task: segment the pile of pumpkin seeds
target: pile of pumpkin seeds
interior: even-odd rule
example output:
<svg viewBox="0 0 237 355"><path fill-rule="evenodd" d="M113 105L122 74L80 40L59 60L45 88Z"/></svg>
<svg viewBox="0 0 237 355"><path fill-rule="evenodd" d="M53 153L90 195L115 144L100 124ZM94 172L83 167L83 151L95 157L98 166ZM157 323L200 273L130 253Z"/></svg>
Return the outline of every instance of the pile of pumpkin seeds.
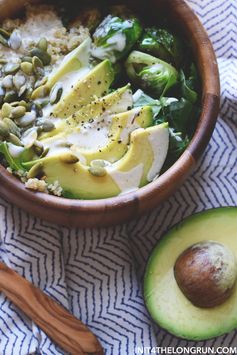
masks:
<svg viewBox="0 0 237 355"><path fill-rule="evenodd" d="M48 103L55 104L60 100L63 90L61 84L56 84L49 93L47 85L46 67L51 64L51 57L48 51L48 43L46 38L41 38L35 47L29 49L24 55L20 55L18 62L8 62L6 58L0 58L0 142L5 141L9 142L17 146L21 146L27 148L33 148L36 155L40 157L47 155L48 151L37 139L41 132L49 132L55 128L53 122L49 119L43 119L43 109ZM11 33L0 27L0 43L4 46L19 53L22 46L22 42L19 31L15 30Z"/></svg>

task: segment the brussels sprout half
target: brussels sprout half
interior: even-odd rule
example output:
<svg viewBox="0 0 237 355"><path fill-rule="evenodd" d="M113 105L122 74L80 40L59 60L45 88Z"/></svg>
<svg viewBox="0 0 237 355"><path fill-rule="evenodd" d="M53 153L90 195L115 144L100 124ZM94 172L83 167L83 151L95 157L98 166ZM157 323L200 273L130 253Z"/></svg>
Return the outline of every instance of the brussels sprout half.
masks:
<svg viewBox="0 0 237 355"><path fill-rule="evenodd" d="M131 49L140 37L142 32L142 28L139 21L135 18L129 19L124 19L114 16L108 15L102 22L96 30L93 36L94 42L94 46L92 50L92 54L93 56L102 60L105 59L109 59L113 63L123 58Z"/></svg>
<svg viewBox="0 0 237 355"><path fill-rule="evenodd" d="M182 41L175 35L168 31L164 29L151 28L147 28L144 33L139 43L139 49L143 51L147 52L167 62L171 63L177 67L180 66L185 55L184 47Z"/></svg>
<svg viewBox="0 0 237 355"><path fill-rule="evenodd" d="M158 96L162 96L173 86L178 82L178 78L179 76L177 71L174 67L167 63L157 58L145 53L138 51L133 51L129 56L125 64L127 73L131 81L136 85L146 91L146 90Z"/></svg>

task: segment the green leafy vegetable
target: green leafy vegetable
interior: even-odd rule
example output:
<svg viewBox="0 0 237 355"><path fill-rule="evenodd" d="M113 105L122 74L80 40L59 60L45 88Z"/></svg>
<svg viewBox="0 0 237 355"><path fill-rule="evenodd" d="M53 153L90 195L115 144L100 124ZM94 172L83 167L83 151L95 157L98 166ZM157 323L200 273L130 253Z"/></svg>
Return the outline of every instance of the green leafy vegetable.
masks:
<svg viewBox="0 0 237 355"><path fill-rule="evenodd" d="M11 143L5 141L0 143L0 154L4 157L7 162L9 167L14 171L22 170L23 171L25 170L23 166L23 162L33 159L34 153L32 149L30 148L24 148L16 146ZM10 148L11 146L14 147L14 150L19 149L19 152L16 157L12 156Z"/></svg>
<svg viewBox="0 0 237 355"><path fill-rule="evenodd" d="M186 99L193 103L197 102L198 96L197 92L192 89L191 83L190 79L188 82L186 79L183 71L181 70L180 74L181 86L182 96Z"/></svg>
<svg viewBox="0 0 237 355"><path fill-rule="evenodd" d="M150 53L155 56L178 67L180 66L184 57L184 48L183 43L180 38L175 35L164 29L158 29L153 27L151 28L147 28L144 33L139 43L139 49L146 52Z"/></svg>
<svg viewBox="0 0 237 355"><path fill-rule="evenodd" d="M142 32L142 28L139 21L135 18L129 19L123 19L119 17L108 15L102 22L96 30L93 36L94 42L94 47L92 50L92 55L97 58L102 59L109 59L113 63L125 57L130 50L140 37Z"/></svg>
<svg viewBox="0 0 237 355"><path fill-rule="evenodd" d="M187 100L183 98L179 99L181 100L174 101L169 104L170 105L163 106L162 111L158 116L157 118L159 122L162 121L168 121L170 126L174 128L177 132L181 132L185 136L187 132L187 128L190 123L191 118L192 120L192 115L193 105Z"/></svg>
<svg viewBox="0 0 237 355"><path fill-rule="evenodd" d="M14 171L21 170L22 168L20 158L13 158L10 153L9 150L8 143L6 142L2 142L0 145L0 153L3 155L11 169Z"/></svg>
<svg viewBox="0 0 237 355"><path fill-rule="evenodd" d="M129 56L125 64L127 73L131 81L136 85L146 91L146 90L158 96L162 96L172 87L177 83L178 79L178 73L174 67L167 63L157 58L145 53L138 51L133 51Z"/></svg>
<svg viewBox="0 0 237 355"><path fill-rule="evenodd" d="M190 140L188 136L182 137L182 133L180 132L176 132L173 128L169 128L169 148L166 161L163 168L163 171L166 171L169 167L173 165L182 154L185 150L190 142Z"/></svg>

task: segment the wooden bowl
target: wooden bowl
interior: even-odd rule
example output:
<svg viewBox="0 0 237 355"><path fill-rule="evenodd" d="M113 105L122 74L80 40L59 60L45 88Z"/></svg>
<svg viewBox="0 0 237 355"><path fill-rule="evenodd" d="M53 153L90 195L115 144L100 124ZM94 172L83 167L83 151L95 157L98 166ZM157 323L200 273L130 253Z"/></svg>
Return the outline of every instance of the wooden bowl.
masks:
<svg viewBox="0 0 237 355"><path fill-rule="evenodd" d="M146 0L145 8L152 7L152 14L164 11L178 30L184 33L192 48L202 81L202 108L197 128L191 143L175 164L155 181L136 191L112 198L97 200L76 200L61 198L37 192L32 192L26 189L22 183L6 171L4 167L0 166L0 195L4 198L30 213L48 221L68 226L92 227L107 226L125 222L137 217L153 209L175 192L178 187L190 172L206 147L214 129L219 109L220 93L218 67L212 45L203 26L184 0ZM3 3L10 3L15 0L8 1L0 0L0 13L3 14L1 7ZM4 14L7 14L6 8Z"/></svg>

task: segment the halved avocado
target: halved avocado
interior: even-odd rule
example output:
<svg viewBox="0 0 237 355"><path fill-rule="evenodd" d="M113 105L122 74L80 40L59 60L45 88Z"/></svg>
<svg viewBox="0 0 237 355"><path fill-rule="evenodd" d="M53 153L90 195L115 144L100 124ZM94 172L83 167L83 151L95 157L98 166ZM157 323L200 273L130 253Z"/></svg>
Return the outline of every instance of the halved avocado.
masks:
<svg viewBox="0 0 237 355"><path fill-rule="evenodd" d="M182 253L192 246L205 241L210 240L221 244L232 252L237 257L237 207L224 207L199 213L187 219L171 229L163 239L159 243L152 253L147 265L144 280L144 295L147 308L155 322L175 336L195 341L208 339L222 335L231 331L237 327L237 289L236 284L230 296L221 304L217 306L209 308L203 308L195 306L191 302L184 294L179 287L175 277L174 268L177 260Z"/></svg>
<svg viewBox="0 0 237 355"><path fill-rule="evenodd" d="M52 137L62 132L69 130L77 125L88 121L91 119L95 119L101 116L106 113L109 114L116 114L127 111L133 104L133 99L132 92L129 84L107 95L100 98L98 98L91 103L83 107L65 120L60 120L56 125L55 129L49 132L41 134L40 138L38 139L42 141L47 138Z"/></svg>
<svg viewBox="0 0 237 355"><path fill-rule="evenodd" d="M30 168L37 163L41 163L42 170L47 182L51 183L58 180L64 191L64 197L87 199L98 199L111 197L145 185L153 179L159 172L165 160L167 154L169 137L168 130L168 126L166 123L157 126L153 126L145 129L140 128L132 132L129 150L122 159L115 163L104 167L105 171L104 176L96 176L91 173L89 167L75 161L69 152L58 156L47 157L37 161L24 164L25 168ZM159 148L159 153L157 154L156 148Z"/></svg>
<svg viewBox="0 0 237 355"><path fill-rule="evenodd" d="M96 97L100 97L106 95L114 79L114 71L111 63L108 59L99 64L74 85L70 92L67 94L53 107L52 112L53 117L60 118L66 118L73 114L84 106L93 101Z"/></svg>

